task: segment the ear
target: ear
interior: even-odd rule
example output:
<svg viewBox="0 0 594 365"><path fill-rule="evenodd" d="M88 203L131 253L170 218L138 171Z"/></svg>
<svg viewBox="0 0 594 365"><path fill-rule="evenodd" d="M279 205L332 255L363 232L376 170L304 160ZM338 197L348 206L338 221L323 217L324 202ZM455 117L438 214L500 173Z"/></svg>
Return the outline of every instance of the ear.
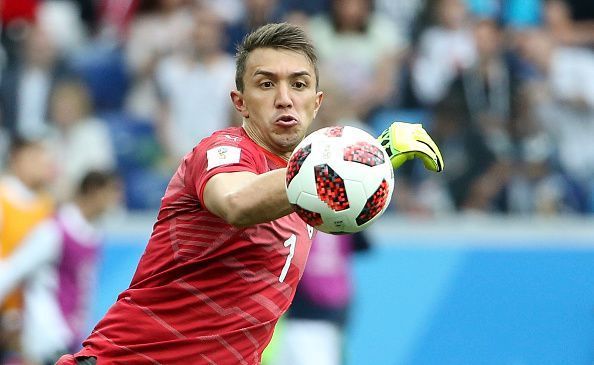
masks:
<svg viewBox="0 0 594 365"><path fill-rule="evenodd" d="M249 113L247 109L243 95L240 91L236 90L232 90L230 94L232 102L236 110L241 114L243 118L249 118Z"/></svg>
<svg viewBox="0 0 594 365"><path fill-rule="evenodd" d="M314 118L315 118L322 103L324 95L322 91L318 91L316 95L315 105L314 114Z"/></svg>

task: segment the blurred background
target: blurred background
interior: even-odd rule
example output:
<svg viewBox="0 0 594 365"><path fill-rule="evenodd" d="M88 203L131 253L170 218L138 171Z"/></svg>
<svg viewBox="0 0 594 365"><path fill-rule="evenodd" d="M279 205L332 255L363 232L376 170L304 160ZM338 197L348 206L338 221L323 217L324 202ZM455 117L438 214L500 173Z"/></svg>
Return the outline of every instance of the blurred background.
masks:
<svg viewBox="0 0 594 365"><path fill-rule="evenodd" d="M397 183L391 209L365 234L368 248L345 259L348 296L342 304L315 302L316 315L292 315L284 322L266 360L268 364L291 364L282 360L294 321L330 321L340 333L336 344L343 364L415 365L477 364L594 364L594 11L593 0L23 0L0 0L0 172L6 177L19 179L35 194L42 194L57 206L72 199L83 176L94 170L116 170L121 180L122 200L98 224L104 235L86 322L87 333L128 284L145 246L165 188L181 157L214 130L241 123L230 102L229 93L234 87L234 46L252 29L267 22L288 21L305 27L318 49L324 102L313 129L335 124L355 125L377 135L394 120L422 123L441 148L447 169L441 174L428 174L419 163L410 163L396 172ZM15 141L34 141L42 146L42 155L17 164L11 153ZM0 213L0 240L7 228ZM328 265L332 252L319 265ZM308 364L328 364L321 359Z"/></svg>

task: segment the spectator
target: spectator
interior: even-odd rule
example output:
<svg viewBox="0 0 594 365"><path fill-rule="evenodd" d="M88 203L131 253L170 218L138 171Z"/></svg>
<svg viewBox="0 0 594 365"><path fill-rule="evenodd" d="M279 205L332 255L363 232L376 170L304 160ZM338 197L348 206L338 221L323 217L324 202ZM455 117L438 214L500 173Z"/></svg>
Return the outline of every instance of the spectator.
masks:
<svg viewBox="0 0 594 365"><path fill-rule="evenodd" d="M575 181L568 175L556 168L554 160L554 147L549 137L542 132L522 139L515 167L508 186L508 201L510 212L515 214L549 216L565 214L575 214L584 212L587 208L587 199L580 190Z"/></svg>
<svg viewBox="0 0 594 365"><path fill-rule="evenodd" d="M460 0L439 0L435 9L437 24L431 26L422 32L420 38L416 56L412 66L412 85L416 96L423 104L430 105L436 104L445 96L454 80L459 77L462 71L472 66L476 61L476 48L464 3Z"/></svg>
<svg viewBox="0 0 594 365"><path fill-rule="evenodd" d="M31 26L27 32L21 55L18 61L10 64L3 70L0 82L0 108L1 118L12 135L17 134L26 138L37 138L43 135L47 130L47 116L49 99L56 82L68 74L66 66L53 41L45 29L39 26Z"/></svg>
<svg viewBox="0 0 594 365"><path fill-rule="evenodd" d="M50 215L53 209L53 202L46 190L53 174L53 163L48 152L42 143L38 141L29 141L16 137L12 142L9 152L7 173L0 180L0 257L5 258L12 254L18 247L23 239L35 225ZM0 363L8 362L12 358L19 358L19 345L18 341L21 325L21 317L22 301L21 292L17 290L6 296L0 302Z"/></svg>
<svg viewBox="0 0 594 365"><path fill-rule="evenodd" d="M24 311L22 345L24 356L29 364L52 364L64 353L78 350L82 339L86 334L87 330L89 306L94 274L100 247L100 237L93 223L120 200L120 187L116 176L111 173L92 171L83 177L73 201L65 204L60 208L55 216L40 223L23 241L17 250L11 256L0 261L0 301L13 289L20 285L24 285Z"/></svg>
<svg viewBox="0 0 594 365"><path fill-rule="evenodd" d="M51 150L59 164L54 189L57 197L61 200L66 200L72 198L75 188L80 182L82 177L91 170L102 169L111 169L115 167L115 153L107 126L101 120L94 116L89 93L86 87L82 82L75 80L65 80L58 84L51 98L50 113L52 125L48 138L48 142Z"/></svg>
<svg viewBox="0 0 594 365"><path fill-rule="evenodd" d="M417 19L423 7L429 0L413 0L403 1L381 0L375 0L375 7L376 11L389 17L398 29L398 33L404 35L407 39L411 39L412 35L412 30Z"/></svg>
<svg viewBox="0 0 594 365"><path fill-rule="evenodd" d="M508 128L511 117L511 103L514 96L516 84L506 60L503 35L497 24L491 20L483 20L474 24L473 34L476 50L476 62L462 71L461 82L464 92L468 113L472 123L476 124L492 152L501 158L508 158L510 153L511 145Z"/></svg>
<svg viewBox="0 0 594 365"><path fill-rule="evenodd" d="M587 193L591 188L591 182L594 175L594 147L590 142L591 137L594 133L594 87L592 83L582 81L594 78L594 53L587 49L557 46L549 34L542 31L533 31L528 34L521 47L520 51L524 58L534 66L539 73L540 77L530 81L529 86L535 113L545 132L553 141L557 150L561 169L576 179L583 190Z"/></svg>
<svg viewBox="0 0 594 365"><path fill-rule="evenodd" d="M569 174L559 165L558 150L556 142L548 132L540 119L538 108L540 102L535 93L535 85L530 81L519 85L512 104L513 111L510 126L510 131L515 146L514 163L512 167L510 179L507 189L507 203L511 214L534 215L544 215L548 216L564 214L574 214L584 212L588 209L587 193L578 183L574 177Z"/></svg>
<svg viewBox="0 0 594 365"><path fill-rule="evenodd" d="M160 128L161 140L166 150L177 165L179 159L199 141L214 131L229 126L234 114L229 104L229 90L234 88L235 66L234 59L224 51L223 22L206 4L198 7L193 11L194 23L191 46L185 52L169 56L159 63L156 73L157 84L162 95L163 110ZM200 114L200 122L195 118Z"/></svg>
<svg viewBox="0 0 594 365"><path fill-rule="evenodd" d="M365 120L374 109L386 105L392 100L396 88L397 74L400 68L399 61L407 45L404 37L399 33L390 20L375 12L372 0L349 0L345 1L333 0L330 16L314 17L309 24L310 34L318 49L320 57L320 69L324 70L329 83L335 83L337 88L342 89L348 97L347 104L354 108L356 119Z"/></svg>
<svg viewBox="0 0 594 365"><path fill-rule="evenodd" d="M180 51L186 47L192 27L192 19L184 0L146 0L140 2L135 14L135 18L131 21L125 52L128 66L133 78L132 85L127 98L126 107L132 114L151 119L158 113L158 100L154 77L156 66L163 57Z"/></svg>
<svg viewBox="0 0 594 365"><path fill-rule="evenodd" d="M458 210L485 213L497 211L502 211L506 208L502 202L504 190L507 182L509 163L498 159L495 153L489 146L483 134L478 127L471 122L464 94L458 80L458 85L454 85L451 92L434 107L434 123L433 134L439 142L443 152L448 158L448 166L445 177L454 205Z"/></svg>

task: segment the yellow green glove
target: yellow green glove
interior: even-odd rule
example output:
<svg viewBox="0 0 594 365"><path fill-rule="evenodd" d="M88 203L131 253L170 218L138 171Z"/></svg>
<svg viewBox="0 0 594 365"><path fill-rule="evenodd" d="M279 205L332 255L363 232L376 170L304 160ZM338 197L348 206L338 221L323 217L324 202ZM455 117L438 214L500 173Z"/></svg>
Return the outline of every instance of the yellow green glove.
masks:
<svg viewBox="0 0 594 365"><path fill-rule="evenodd" d="M394 122L392 125L382 132L378 139L390 157L391 162L394 169L398 169L405 161L420 158L426 169L436 172L442 171L444 167L444 162L438 147L424 129L421 124L416 124L401 122Z"/></svg>

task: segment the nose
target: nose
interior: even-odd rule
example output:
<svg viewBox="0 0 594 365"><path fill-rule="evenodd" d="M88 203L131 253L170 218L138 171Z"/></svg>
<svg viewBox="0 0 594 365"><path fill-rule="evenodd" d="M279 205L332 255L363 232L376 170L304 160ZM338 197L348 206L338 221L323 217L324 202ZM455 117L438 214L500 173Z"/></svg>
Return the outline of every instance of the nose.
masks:
<svg viewBox="0 0 594 365"><path fill-rule="evenodd" d="M281 83L277 89L277 92L275 100L275 104L276 108L281 108L283 109L292 107L292 101L290 93L289 86L284 83Z"/></svg>

